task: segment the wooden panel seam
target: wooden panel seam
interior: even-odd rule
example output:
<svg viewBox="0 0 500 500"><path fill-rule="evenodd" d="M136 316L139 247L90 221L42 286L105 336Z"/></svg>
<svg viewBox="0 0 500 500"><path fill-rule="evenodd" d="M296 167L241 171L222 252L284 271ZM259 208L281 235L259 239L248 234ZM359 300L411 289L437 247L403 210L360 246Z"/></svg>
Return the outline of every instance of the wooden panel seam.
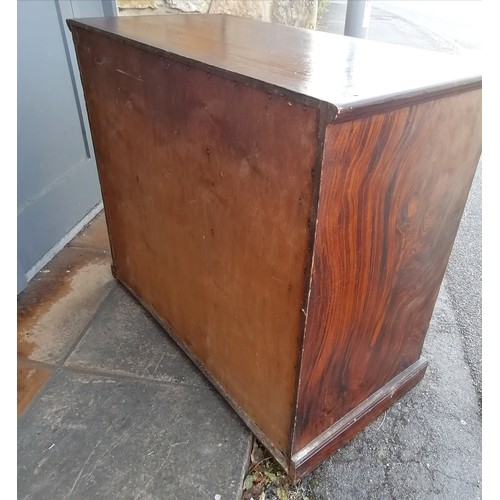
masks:
<svg viewBox="0 0 500 500"><path fill-rule="evenodd" d="M318 213L320 198L320 192L324 155L324 151L326 131L327 127L331 120L331 115L326 103L321 103L318 115L318 135L317 158L314 170L313 189L310 221L310 229L308 249L307 266L305 270L304 295L301 322L301 329L298 343L297 364L297 373L295 387L294 404L290 429L288 452L288 457L292 457L294 439L297 422L297 416L299 389L301 377L302 358L304 347L304 341L307 322L307 317L311 291L311 287L313 275L312 272L316 242L316 231L318 223Z"/></svg>

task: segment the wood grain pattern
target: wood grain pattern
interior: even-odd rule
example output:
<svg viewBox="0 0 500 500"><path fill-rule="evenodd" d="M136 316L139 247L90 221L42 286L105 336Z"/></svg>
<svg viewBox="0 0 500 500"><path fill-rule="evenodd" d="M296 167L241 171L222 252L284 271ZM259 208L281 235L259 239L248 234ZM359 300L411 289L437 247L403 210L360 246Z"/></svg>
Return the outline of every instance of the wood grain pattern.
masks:
<svg viewBox="0 0 500 500"><path fill-rule="evenodd" d="M432 101L350 122L327 127L311 285L301 369L293 450L297 452L381 387L418 360L440 286L479 158L481 141L481 92L472 92Z"/></svg>
<svg viewBox="0 0 500 500"><path fill-rule="evenodd" d="M305 285L304 270L307 266L313 171L317 158L318 110L211 74L96 33L73 28L78 54L102 189L116 275L170 328L196 361L212 376L280 452L288 454L297 373L298 343L301 327Z"/></svg>

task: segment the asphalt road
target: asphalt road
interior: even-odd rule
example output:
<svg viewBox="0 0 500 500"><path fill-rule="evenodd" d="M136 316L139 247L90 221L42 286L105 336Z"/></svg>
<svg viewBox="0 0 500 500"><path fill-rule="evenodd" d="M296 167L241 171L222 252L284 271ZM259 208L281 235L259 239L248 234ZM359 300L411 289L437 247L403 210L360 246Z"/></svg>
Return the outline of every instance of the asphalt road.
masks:
<svg viewBox="0 0 500 500"><path fill-rule="evenodd" d="M400 44L428 50L442 51L447 53L477 57L482 57L482 34L480 30L484 29L482 3L478 1L461 0L457 1L449 0L442 1L438 0L429 1L421 0L398 0L394 1L382 0L371 1L372 6L368 34L368 39L390 43ZM320 11L318 18L318 30L339 34L343 34L344 23L347 0L324 0L319 4L324 6Z"/></svg>
<svg viewBox="0 0 500 500"><path fill-rule="evenodd" d="M483 12L482 2L462 0L457 1L449 0L442 1L402 0L391 1L383 0L372 1L372 32L369 38L387 41L396 25L401 32L393 43L402 43L430 50L435 50L454 54L481 57L482 50L482 38L481 31L484 27L482 16Z"/></svg>

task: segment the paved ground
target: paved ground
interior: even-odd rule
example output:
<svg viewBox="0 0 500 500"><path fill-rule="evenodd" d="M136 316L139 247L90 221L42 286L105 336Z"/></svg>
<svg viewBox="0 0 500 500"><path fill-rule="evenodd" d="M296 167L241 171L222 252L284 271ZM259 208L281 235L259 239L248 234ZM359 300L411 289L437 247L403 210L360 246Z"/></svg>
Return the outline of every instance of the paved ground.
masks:
<svg viewBox="0 0 500 500"><path fill-rule="evenodd" d="M18 498L42 500L102 498L153 499L214 499L219 494L224 499L240 497L243 478L249 459L251 435L236 415L156 322L109 274L110 258L104 218L101 214L85 232L73 240L34 280L18 298L18 411L21 415L18 422Z"/></svg>
<svg viewBox="0 0 500 500"><path fill-rule="evenodd" d="M248 462L251 436L232 411L144 310L113 280L109 272L110 255L103 218L99 216L90 228L76 238L33 281L19 299L18 380L18 498L42 499L93 498L190 499L239 498L245 466ZM481 173L478 169L424 348L430 366L423 381L397 404L304 480L301 489L312 499L391 499L412 498L473 499L481 496ZM475 51L474 40L463 40L453 31L433 33L438 24L383 2L385 9L373 8L371 35L389 38L393 42L421 44L426 48ZM341 25L344 2L330 3L325 24L331 28ZM426 21L427 26L418 26L414 20ZM443 36L454 40L444 44Z"/></svg>

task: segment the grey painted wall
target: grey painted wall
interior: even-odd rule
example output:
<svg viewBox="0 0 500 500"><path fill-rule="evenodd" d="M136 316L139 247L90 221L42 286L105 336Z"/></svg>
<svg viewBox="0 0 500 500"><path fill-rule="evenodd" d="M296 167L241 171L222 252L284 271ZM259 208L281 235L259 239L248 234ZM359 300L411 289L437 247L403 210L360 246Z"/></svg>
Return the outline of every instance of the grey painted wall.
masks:
<svg viewBox="0 0 500 500"><path fill-rule="evenodd" d="M42 259L53 254L69 234L100 202L101 198L87 118L76 60L70 33L65 22L65 18L112 15L117 11L112 0L18 0L18 11L18 222L18 293L26 286L26 282Z"/></svg>

